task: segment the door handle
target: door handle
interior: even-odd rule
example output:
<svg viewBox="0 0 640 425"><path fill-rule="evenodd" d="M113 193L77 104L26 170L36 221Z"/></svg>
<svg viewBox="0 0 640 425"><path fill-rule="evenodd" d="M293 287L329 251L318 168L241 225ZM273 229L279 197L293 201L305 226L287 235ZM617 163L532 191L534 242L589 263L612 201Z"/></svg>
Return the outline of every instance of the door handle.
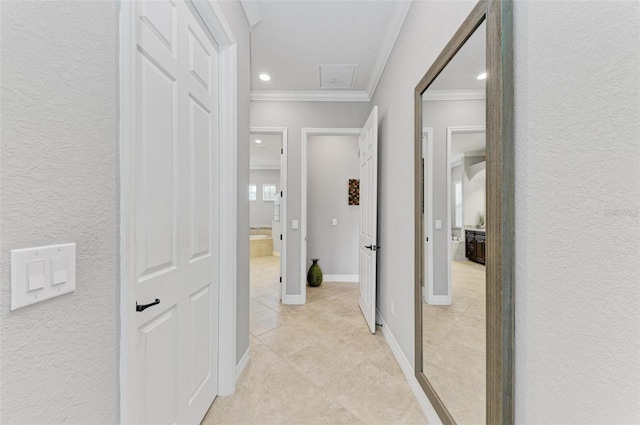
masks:
<svg viewBox="0 0 640 425"><path fill-rule="evenodd" d="M141 312L150 307L156 305L160 303L160 301L161 300L157 299L153 302L148 304L143 305L139 305L136 301L136 310L137 312Z"/></svg>
<svg viewBox="0 0 640 425"><path fill-rule="evenodd" d="M364 247L367 249L371 249L369 250L375 251L380 248L379 246L375 245L368 245Z"/></svg>

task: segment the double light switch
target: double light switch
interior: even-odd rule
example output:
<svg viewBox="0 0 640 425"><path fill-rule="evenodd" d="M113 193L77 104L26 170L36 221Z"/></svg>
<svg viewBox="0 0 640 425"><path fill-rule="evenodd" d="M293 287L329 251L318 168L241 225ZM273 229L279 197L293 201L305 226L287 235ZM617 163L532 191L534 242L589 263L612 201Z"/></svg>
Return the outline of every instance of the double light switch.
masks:
<svg viewBox="0 0 640 425"><path fill-rule="evenodd" d="M19 308L71 292L75 290L76 243L63 244L15 250L11 250L11 311Z"/></svg>

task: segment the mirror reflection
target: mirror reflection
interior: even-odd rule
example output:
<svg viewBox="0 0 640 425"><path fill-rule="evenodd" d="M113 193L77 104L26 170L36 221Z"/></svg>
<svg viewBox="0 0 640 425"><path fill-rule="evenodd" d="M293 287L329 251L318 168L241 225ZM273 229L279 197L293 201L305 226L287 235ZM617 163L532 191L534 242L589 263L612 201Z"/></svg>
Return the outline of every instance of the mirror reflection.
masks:
<svg viewBox="0 0 640 425"><path fill-rule="evenodd" d="M483 23L466 42L437 78L422 95L424 205L423 209L424 271L422 310L423 332L422 338L423 356L423 372L455 422L462 424L485 423L486 385L486 312L485 280L486 150L485 133L486 115L485 60L486 30Z"/></svg>

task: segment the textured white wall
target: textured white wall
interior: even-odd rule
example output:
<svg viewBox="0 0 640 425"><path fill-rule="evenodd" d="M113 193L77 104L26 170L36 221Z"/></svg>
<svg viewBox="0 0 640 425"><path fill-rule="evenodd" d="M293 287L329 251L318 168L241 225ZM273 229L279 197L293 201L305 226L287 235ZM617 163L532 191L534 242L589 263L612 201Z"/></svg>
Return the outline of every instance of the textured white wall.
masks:
<svg viewBox="0 0 640 425"><path fill-rule="evenodd" d="M515 45L516 211L516 418L518 423L537 424L640 423L640 3L635 1L587 2L517 2L515 6Z"/></svg>
<svg viewBox="0 0 640 425"><path fill-rule="evenodd" d="M118 330L119 305L118 300L118 87L117 2L82 2L2 1L1 7L1 125L2 129L0 187L2 208L0 214L2 237L0 269L1 273L0 336L2 410L1 423L118 423L118 365L119 353ZM10 312L10 250L62 242L77 242L77 288L74 293Z"/></svg>
<svg viewBox="0 0 640 425"><path fill-rule="evenodd" d="M318 258L320 266L324 274L343 275L358 275L359 271L359 221L360 207L348 205L348 179L359 179L359 169L358 136L309 136L307 150L308 161L307 166L307 213L308 217L307 240L307 269L311 264L310 258ZM337 218L338 226L332 225L331 218Z"/></svg>

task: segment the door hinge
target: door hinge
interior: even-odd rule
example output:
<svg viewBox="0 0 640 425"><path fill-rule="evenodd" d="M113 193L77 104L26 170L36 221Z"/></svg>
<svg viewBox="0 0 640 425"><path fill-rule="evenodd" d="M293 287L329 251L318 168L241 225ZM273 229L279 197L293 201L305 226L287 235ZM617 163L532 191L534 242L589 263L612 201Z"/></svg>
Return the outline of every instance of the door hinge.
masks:
<svg viewBox="0 0 640 425"><path fill-rule="evenodd" d="M282 277L280 277L279 280L280 283L282 283Z"/></svg>
<svg viewBox="0 0 640 425"><path fill-rule="evenodd" d="M427 236L426 239L427 243L429 240L429 238Z"/></svg>
<svg viewBox="0 0 640 425"><path fill-rule="evenodd" d="M281 148L281 154L285 153L283 152L283 148Z"/></svg>
<svg viewBox="0 0 640 425"><path fill-rule="evenodd" d="M281 195L280 193L281 199L283 196L283 191L281 191Z"/></svg>
<svg viewBox="0 0 640 425"><path fill-rule="evenodd" d="M283 239L282 234L280 234L280 239L282 242Z"/></svg>

